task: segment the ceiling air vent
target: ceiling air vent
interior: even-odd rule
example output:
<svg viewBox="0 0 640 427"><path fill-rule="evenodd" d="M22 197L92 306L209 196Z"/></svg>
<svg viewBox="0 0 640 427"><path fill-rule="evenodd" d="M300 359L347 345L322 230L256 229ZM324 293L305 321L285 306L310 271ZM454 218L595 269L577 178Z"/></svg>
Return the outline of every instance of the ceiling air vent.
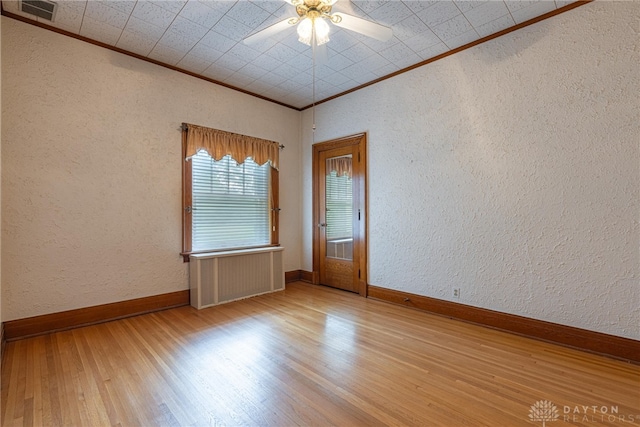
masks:
<svg viewBox="0 0 640 427"><path fill-rule="evenodd" d="M51 1L41 0L20 0L20 10L26 13L31 14L49 21L53 21L57 10L57 3Z"/></svg>

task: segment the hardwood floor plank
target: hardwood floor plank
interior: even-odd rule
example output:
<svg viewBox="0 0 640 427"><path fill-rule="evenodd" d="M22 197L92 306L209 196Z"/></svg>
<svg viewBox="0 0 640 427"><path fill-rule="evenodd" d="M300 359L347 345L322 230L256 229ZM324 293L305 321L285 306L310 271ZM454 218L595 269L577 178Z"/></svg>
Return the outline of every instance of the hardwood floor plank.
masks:
<svg viewBox="0 0 640 427"><path fill-rule="evenodd" d="M8 343L2 361L1 412L3 426L23 425L46 426L137 426L156 425L179 426L257 426L380 426L532 426L528 416L532 405L544 399L556 405L561 422L554 425L610 426L624 425L621 416L640 416L640 366L382 302L323 287L294 282L284 291L198 311L188 306ZM615 408L617 418L612 422L602 415L602 408ZM573 410L596 405L596 413L574 415Z"/></svg>

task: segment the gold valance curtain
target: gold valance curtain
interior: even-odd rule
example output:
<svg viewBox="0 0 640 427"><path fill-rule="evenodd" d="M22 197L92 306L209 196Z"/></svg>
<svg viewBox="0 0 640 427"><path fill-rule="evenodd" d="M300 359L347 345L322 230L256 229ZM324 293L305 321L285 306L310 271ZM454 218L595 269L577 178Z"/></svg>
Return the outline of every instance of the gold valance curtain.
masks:
<svg viewBox="0 0 640 427"><path fill-rule="evenodd" d="M183 128L186 133L186 158L188 159L195 155L199 150L205 150L214 160L218 161L229 154L239 164L243 164L247 157L251 157L256 164L262 165L269 161L274 169L279 170L279 151L280 145L276 142L205 127L189 124L183 124Z"/></svg>
<svg viewBox="0 0 640 427"><path fill-rule="evenodd" d="M327 159L327 166L326 170L328 175L335 171L338 177L345 176L352 177L352 157L335 157L333 158Z"/></svg>

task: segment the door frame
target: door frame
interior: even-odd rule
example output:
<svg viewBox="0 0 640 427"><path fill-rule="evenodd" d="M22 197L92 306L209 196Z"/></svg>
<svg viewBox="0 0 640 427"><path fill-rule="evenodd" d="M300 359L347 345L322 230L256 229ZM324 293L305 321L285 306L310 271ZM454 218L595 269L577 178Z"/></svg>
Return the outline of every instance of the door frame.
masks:
<svg viewBox="0 0 640 427"><path fill-rule="evenodd" d="M313 144L312 172L313 184L312 198L313 202L313 269L312 280L313 284L320 284L320 235L319 220L321 216L319 198L320 179L318 162L321 152L351 146L357 146L357 160L354 155L352 166L353 194L355 205L359 212L360 219L357 223L359 227L354 227L354 239L353 243L354 255L353 260L354 272L359 272L355 278L359 295L367 297L368 272L367 263L368 258L367 243L368 232L367 227L367 216L368 212L367 199L367 165L366 148L367 136L365 132L341 138Z"/></svg>

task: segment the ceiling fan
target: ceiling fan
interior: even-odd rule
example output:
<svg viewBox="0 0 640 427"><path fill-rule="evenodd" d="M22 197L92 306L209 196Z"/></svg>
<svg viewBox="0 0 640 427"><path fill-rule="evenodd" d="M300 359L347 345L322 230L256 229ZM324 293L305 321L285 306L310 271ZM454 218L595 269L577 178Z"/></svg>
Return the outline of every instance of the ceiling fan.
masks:
<svg viewBox="0 0 640 427"><path fill-rule="evenodd" d="M288 18L264 29L244 39L244 43L250 45L258 42L296 25L299 41L311 46L320 46L329 41L330 27L327 22L328 21L337 26L383 41L389 40L393 34L391 28L351 15L339 12L332 14L332 7L338 0L284 0L296 8L297 17Z"/></svg>

